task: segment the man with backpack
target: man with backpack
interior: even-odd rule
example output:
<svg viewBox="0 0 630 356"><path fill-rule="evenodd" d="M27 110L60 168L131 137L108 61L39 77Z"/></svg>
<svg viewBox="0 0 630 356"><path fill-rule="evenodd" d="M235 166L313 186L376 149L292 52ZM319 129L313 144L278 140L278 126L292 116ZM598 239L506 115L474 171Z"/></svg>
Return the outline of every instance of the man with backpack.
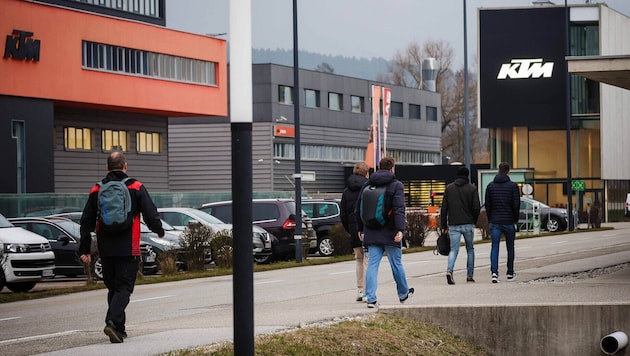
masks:
<svg viewBox="0 0 630 356"><path fill-rule="evenodd" d="M112 343L122 343L127 336L125 329L126 316L125 311L134 288L141 257L140 244L140 215L141 213L147 226L160 237L165 236L157 209L144 185L139 181L127 176L127 163L123 152L115 151L110 154L107 161L108 175L92 188L81 217L81 237L79 251L81 261L87 264L91 262L90 248L92 231L96 233L98 249L102 265L103 280L108 290L107 300L108 304L104 332Z"/></svg>
<svg viewBox="0 0 630 356"><path fill-rule="evenodd" d="M404 189L403 184L395 178L395 160L390 157L385 157L379 161L379 170L373 174L364 186L357 202L356 216L359 232L359 236L368 250L368 265L366 273L366 295L368 308L378 308L376 292L378 283L378 271L383 254L386 253L396 283L399 300L403 304L414 292L414 288L409 288L402 262L402 240L406 225Z"/></svg>

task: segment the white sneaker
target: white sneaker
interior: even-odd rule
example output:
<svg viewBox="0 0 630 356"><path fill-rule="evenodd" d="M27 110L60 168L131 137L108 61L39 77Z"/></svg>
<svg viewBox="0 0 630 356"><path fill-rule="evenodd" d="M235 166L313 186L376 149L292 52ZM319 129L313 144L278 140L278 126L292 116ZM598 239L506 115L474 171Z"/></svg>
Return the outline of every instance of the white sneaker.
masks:
<svg viewBox="0 0 630 356"><path fill-rule="evenodd" d="M378 302L376 301L372 302L368 302L367 305L368 308L378 308L379 306Z"/></svg>
<svg viewBox="0 0 630 356"><path fill-rule="evenodd" d="M507 281L510 282L515 280L516 279L516 275L515 273L513 274L507 274Z"/></svg>
<svg viewBox="0 0 630 356"><path fill-rule="evenodd" d="M491 279L492 283L499 283L498 275L495 273L493 273Z"/></svg>
<svg viewBox="0 0 630 356"><path fill-rule="evenodd" d="M356 300L358 302L363 302L367 301L367 299L365 295L362 291L359 291L357 295Z"/></svg>

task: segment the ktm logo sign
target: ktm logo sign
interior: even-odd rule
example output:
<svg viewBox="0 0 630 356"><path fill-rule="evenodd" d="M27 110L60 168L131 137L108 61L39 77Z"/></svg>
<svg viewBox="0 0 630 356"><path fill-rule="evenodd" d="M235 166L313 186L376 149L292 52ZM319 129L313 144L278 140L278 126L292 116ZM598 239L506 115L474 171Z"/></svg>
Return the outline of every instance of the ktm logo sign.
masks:
<svg viewBox="0 0 630 356"><path fill-rule="evenodd" d="M506 78L515 79L540 78L552 78L554 63L550 62L544 63L542 59L513 59L510 63L502 64L496 79L508 79Z"/></svg>
<svg viewBox="0 0 630 356"><path fill-rule="evenodd" d="M32 39L33 33L31 32L14 29L11 35L6 35L6 42L4 54L3 58L7 58L11 57L18 60L35 61L35 62L39 61L40 51L40 40Z"/></svg>

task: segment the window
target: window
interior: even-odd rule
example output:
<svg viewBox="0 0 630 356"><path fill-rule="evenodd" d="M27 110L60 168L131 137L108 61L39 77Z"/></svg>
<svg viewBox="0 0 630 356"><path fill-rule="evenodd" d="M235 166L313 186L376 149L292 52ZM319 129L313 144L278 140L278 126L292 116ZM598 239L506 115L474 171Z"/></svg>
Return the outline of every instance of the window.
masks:
<svg viewBox="0 0 630 356"><path fill-rule="evenodd" d="M104 152L116 150L127 152L129 144L128 138L128 134L126 131L108 130L105 129L101 131L102 135L101 147Z"/></svg>
<svg viewBox="0 0 630 356"><path fill-rule="evenodd" d="M393 117L403 117L403 103L401 102L392 101L391 103L390 110L390 115Z"/></svg>
<svg viewBox="0 0 630 356"><path fill-rule="evenodd" d="M306 89L305 90L305 107L318 108L320 107L320 93L318 90Z"/></svg>
<svg viewBox="0 0 630 356"><path fill-rule="evenodd" d="M150 132L137 132L136 137L137 153L161 153L161 137L160 133Z"/></svg>
<svg viewBox="0 0 630 356"><path fill-rule="evenodd" d="M208 85L216 85L216 63L146 51L87 41L82 41L82 64L84 68L95 69L110 72L125 73L147 77L156 77L162 79Z"/></svg>
<svg viewBox="0 0 630 356"><path fill-rule="evenodd" d="M279 85L279 97L278 102L282 104L292 105L293 103L292 87L287 86Z"/></svg>
<svg viewBox="0 0 630 356"><path fill-rule="evenodd" d="M337 93L329 92L328 97L328 108L331 110L339 111L343 110L342 99L342 94Z"/></svg>
<svg viewBox="0 0 630 356"><path fill-rule="evenodd" d="M156 18L160 16L160 0L119 0L115 1L109 0L72 0L78 2L87 3L96 6L113 9L126 12L133 13Z"/></svg>
<svg viewBox="0 0 630 356"><path fill-rule="evenodd" d="M363 113L364 111L364 98L359 96L353 96L352 94L351 99L351 112L358 113Z"/></svg>
<svg viewBox="0 0 630 356"><path fill-rule="evenodd" d="M419 105L413 104L409 104L409 118L412 119L421 119L421 106Z"/></svg>
<svg viewBox="0 0 630 356"><path fill-rule="evenodd" d="M426 106L426 113L427 121L438 121L437 108L435 107Z"/></svg>
<svg viewBox="0 0 630 356"><path fill-rule="evenodd" d="M64 148L67 150L83 150L87 151L92 150L92 129L88 128L64 127Z"/></svg>

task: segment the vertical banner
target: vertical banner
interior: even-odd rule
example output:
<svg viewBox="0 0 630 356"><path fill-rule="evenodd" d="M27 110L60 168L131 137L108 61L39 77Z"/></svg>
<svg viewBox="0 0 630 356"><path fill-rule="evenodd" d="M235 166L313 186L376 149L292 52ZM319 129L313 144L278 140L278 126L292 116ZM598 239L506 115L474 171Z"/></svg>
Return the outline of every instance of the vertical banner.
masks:
<svg viewBox="0 0 630 356"><path fill-rule="evenodd" d="M390 116L391 100L391 88L387 88L383 87L383 130L382 128L383 134L383 138L381 148L381 157L387 156L386 152L386 148L388 129L388 121Z"/></svg>
<svg viewBox="0 0 630 356"><path fill-rule="evenodd" d="M380 106L381 96L381 87L379 86L372 85L372 124L370 128L370 137L366 151L365 163L371 168L378 170L378 163L380 159Z"/></svg>

